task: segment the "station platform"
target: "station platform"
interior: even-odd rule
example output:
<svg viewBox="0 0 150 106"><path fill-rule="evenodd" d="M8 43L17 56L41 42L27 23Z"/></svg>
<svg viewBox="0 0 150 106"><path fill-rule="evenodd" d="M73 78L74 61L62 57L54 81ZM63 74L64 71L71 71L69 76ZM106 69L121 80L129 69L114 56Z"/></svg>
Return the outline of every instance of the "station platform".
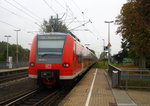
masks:
<svg viewBox="0 0 150 106"><path fill-rule="evenodd" d="M16 68L6 69L0 69L0 73L10 72L14 71L18 71L27 70L29 68L27 67L18 67L20 68Z"/></svg>
<svg viewBox="0 0 150 106"><path fill-rule="evenodd" d="M128 90L112 88L111 86L111 82L107 74L106 70L102 69L90 69L86 74L81 80L71 91L61 102L59 105L60 106L150 106L150 91L132 90ZM140 94L144 93L144 95L142 95ZM142 98L140 97L142 96Z"/></svg>
<svg viewBox="0 0 150 106"><path fill-rule="evenodd" d="M73 89L70 94L65 97L65 99L58 105L61 106L116 106L116 102L110 87L108 83L107 79L104 74L105 74L104 70L98 69L92 69L88 71L88 72L78 84Z"/></svg>

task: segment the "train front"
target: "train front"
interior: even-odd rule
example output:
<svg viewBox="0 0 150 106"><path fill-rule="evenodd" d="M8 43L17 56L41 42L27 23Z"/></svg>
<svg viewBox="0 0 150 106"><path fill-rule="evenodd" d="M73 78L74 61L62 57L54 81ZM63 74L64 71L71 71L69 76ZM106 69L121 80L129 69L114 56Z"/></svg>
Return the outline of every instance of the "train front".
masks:
<svg viewBox="0 0 150 106"><path fill-rule="evenodd" d="M38 80L38 84L50 85L54 85L59 79L59 70L62 66L61 61L62 63L62 57L64 45L66 37L66 34L62 34L50 33L52 34L48 34L38 35L34 38L31 49L29 63L29 69L28 73L30 78L33 78Z"/></svg>

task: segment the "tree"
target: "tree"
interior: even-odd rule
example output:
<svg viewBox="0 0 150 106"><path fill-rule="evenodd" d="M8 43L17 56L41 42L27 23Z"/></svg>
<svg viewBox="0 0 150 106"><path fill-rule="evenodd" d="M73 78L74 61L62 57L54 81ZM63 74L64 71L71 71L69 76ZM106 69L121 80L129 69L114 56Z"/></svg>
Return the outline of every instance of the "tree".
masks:
<svg viewBox="0 0 150 106"><path fill-rule="evenodd" d="M22 48L19 44L18 46L19 52L19 56L18 54L19 58L18 57L19 61L28 61L29 56L29 52L31 52L27 49ZM6 51L7 52L6 48L7 46L7 42L2 42L4 41L0 42L0 61L6 61L6 53L7 55ZM16 49L16 44L11 44L13 45L9 44L8 43L9 51L9 56L12 56L13 57L13 61L15 61L16 57L16 51L15 53Z"/></svg>
<svg viewBox="0 0 150 106"><path fill-rule="evenodd" d="M63 24L63 22L58 18L58 14L56 18L53 18L51 15L51 17L48 21L44 20L43 25L41 27L42 31L45 32L69 32L69 31L65 24Z"/></svg>
<svg viewBox="0 0 150 106"><path fill-rule="evenodd" d="M106 60L107 58L107 52L102 52L100 55L100 60Z"/></svg>
<svg viewBox="0 0 150 106"><path fill-rule="evenodd" d="M113 58L119 63L123 63L123 59L127 57L128 57L128 52L124 50L120 51L119 50L118 54L113 55Z"/></svg>
<svg viewBox="0 0 150 106"><path fill-rule="evenodd" d="M119 26L117 30L117 33L119 33L122 35L124 43L121 43L125 45L123 46L129 49L129 52L132 52L134 56L135 57L139 58L140 62L140 66L143 68L145 68L146 63L146 59L149 57L150 49L149 50L150 42L150 26L149 22L150 12L150 4L149 0L136 0L129 2L125 4L124 5L122 8L121 13L117 18L116 22ZM147 1L146 3L144 2Z"/></svg>

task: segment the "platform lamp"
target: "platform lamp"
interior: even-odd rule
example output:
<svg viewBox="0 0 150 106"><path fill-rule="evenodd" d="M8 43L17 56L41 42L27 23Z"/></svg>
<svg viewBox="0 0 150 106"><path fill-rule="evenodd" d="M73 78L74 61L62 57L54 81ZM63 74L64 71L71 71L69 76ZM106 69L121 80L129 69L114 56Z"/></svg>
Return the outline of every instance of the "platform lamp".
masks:
<svg viewBox="0 0 150 106"><path fill-rule="evenodd" d="M13 30L16 31L16 62L18 66L18 53L19 55L18 46L18 32L22 30L19 29L17 30Z"/></svg>
<svg viewBox="0 0 150 106"><path fill-rule="evenodd" d="M113 23L115 21L104 21L104 23L108 23L108 46L107 44L108 48L108 64L110 64L110 46L111 48L110 39L110 23Z"/></svg>
<svg viewBox="0 0 150 106"><path fill-rule="evenodd" d="M8 62L8 58L9 54L8 55L9 51L8 45L9 41L9 37L12 37L9 35L5 35L4 37L8 38L7 39L7 53L6 62Z"/></svg>

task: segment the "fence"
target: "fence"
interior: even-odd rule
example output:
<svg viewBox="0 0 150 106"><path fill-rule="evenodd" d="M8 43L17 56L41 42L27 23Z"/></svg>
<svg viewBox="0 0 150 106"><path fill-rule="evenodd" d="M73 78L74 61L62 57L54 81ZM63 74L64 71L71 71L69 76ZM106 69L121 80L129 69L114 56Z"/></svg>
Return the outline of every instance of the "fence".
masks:
<svg viewBox="0 0 150 106"><path fill-rule="evenodd" d="M148 69L121 69L109 64L108 73L112 81L112 86L114 87L127 88L125 89L132 88L150 88L150 70Z"/></svg>
<svg viewBox="0 0 150 106"><path fill-rule="evenodd" d="M19 62L18 64L15 62L12 63L12 68L24 67L28 66L28 62ZM0 69L8 69L8 66L6 62L2 61L0 61Z"/></svg>

